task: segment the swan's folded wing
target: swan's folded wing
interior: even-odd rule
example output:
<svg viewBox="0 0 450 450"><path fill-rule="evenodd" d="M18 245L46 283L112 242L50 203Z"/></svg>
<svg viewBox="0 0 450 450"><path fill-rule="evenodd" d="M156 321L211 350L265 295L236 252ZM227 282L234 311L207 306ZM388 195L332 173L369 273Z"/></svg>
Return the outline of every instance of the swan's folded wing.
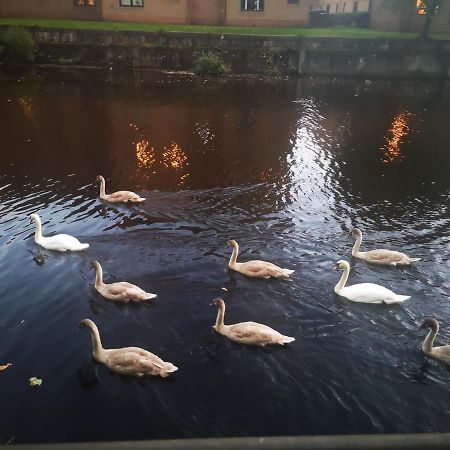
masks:
<svg viewBox="0 0 450 450"><path fill-rule="evenodd" d="M145 372L153 368L164 369L164 362L160 358L153 354L142 349L136 348L131 348L129 349L126 348L115 351L109 358L110 363L119 368L131 368L138 372Z"/></svg>
<svg viewBox="0 0 450 450"><path fill-rule="evenodd" d="M376 249L378 250L373 250L366 252L366 256L367 255L374 261L387 261L391 262L393 261L402 260L404 256L402 253L395 251L388 250L384 249Z"/></svg>
<svg viewBox="0 0 450 450"><path fill-rule="evenodd" d="M245 271L250 274L263 278L266 278L272 276L273 270L273 269L269 264L262 261L250 261L242 264Z"/></svg>
<svg viewBox="0 0 450 450"><path fill-rule="evenodd" d="M230 326L230 330L236 339L245 340L260 340L268 338L272 336L275 331L269 327L265 325L253 322L245 322L237 324Z"/></svg>

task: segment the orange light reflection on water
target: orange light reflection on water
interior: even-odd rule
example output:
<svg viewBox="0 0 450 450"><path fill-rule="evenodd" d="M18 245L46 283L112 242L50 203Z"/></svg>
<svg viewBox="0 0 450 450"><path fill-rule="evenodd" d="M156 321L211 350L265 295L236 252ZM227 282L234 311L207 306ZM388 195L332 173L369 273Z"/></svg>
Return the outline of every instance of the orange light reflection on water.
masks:
<svg viewBox="0 0 450 450"><path fill-rule="evenodd" d="M408 135L410 128L408 124L408 119L411 113L406 112L402 112L395 116L386 137L386 144L382 147L383 153L383 163L390 163L397 160L401 160L403 156L401 152L401 145L404 141L404 137Z"/></svg>
<svg viewBox="0 0 450 450"><path fill-rule="evenodd" d="M145 168L149 169L154 165L156 161L155 150L152 148L148 148L149 142L143 139L136 143L136 155L138 162L139 168Z"/></svg>
<svg viewBox="0 0 450 450"><path fill-rule="evenodd" d="M34 124L35 124L35 112L33 106L33 104L31 98L28 98L22 97L20 98L19 99L19 103L25 116Z"/></svg>
<svg viewBox="0 0 450 450"><path fill-rule="evenodd" d="M173 142L170 148L164 147L163 154L163 165L167 168L172 168L178 170L182 168L187 165L188 165L187 160L188 159L186 154L177 143Z"/></svg>

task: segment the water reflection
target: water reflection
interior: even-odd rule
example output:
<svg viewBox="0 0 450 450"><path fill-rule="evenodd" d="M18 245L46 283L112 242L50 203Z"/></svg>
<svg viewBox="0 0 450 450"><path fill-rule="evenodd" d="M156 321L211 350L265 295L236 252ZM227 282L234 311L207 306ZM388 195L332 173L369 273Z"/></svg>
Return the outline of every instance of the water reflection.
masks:
<svg viewBox="0 0 450 450"><path fill-rule="evenodd" d="M423 316L439 310L443 341L450 339L448 285L450 238L448 208L450 165L448 156L449 86L430 83L312 79L266 82L254 80L226 80L212 83L190 78L134 72L128 75L90 71L63 73L43 70L34 77L0 87L1 134L6 151L0 153L0 358L15 364L2 374L1 436L16 436L17 442L101 440L213 436L450 431L446 409L450 401L447 370L433 361L421 377L423 362L417 328ZM399 308L378 310L338 300L332 291L337 278L331 268L336 259L349 258L353 240L347 232L353 222L364 228L366 247L389 246L423 258L423 264L399 270L385 270L352 260L351 283L372 281L413 294L410 302ZM179 362L180 373L169 382L125 383L92 363L90 345L76 330L79 319L92 317L102 330L106 347L136 345L164 354ZM280 351L242 348L224 342L210 329L216 315L207 304L217 295L225 295L236 321L252 319L294 335L300 344ZM106 263L111 281L127 280L159 293L160 301L143 308L119 307L96 297L88 264L94 257ZM244 259L265 259L296 270L292 282L281 283L247 279L226 271L230 253L224 243L231 237L241 243ZM37 252L28 218L33 210L43 215L48 233L70 233L92 244L87 254L47 256ZM111 190L127 188L145 194L147 201L137 207L102 205L92 181L99 172L107 178ZM45 396L33 395L23 387L24 373L44 378ZM380 141L386 156L403 164L382 164ZM17 99L32 99L31 106ZM30 412L39 411L29 422Z"/></svg>
<svg viewBox="0 0 450 450"><path fill-rule="evenodd" d="M403 157L400 147L404 142L404 138L408 135L410 130L409 125L410 118L412 114L406 111L400 113L394 117L391 127L388 132L386 138L386 144L382 147L383 153L383 163L391 163L395 161L400 161Z"/></svg>
<svg viewBox="0 0 450 450"><path fill-rule="evenodd" d="M138 162L139 168L151 169L154 165L156 161L156 156L154 148L148 148L149 142L143 139L136 143L136 155Z"/></svg>
<svg viewBox="0 0 450 450"><path fill-rule="evenodd" d="M162 155L163 157L163 165L167 168L172 168L178 170L188 165L187 159L188 159L186 154L177 143L173 142L170 147L164 147Z"/></svg>

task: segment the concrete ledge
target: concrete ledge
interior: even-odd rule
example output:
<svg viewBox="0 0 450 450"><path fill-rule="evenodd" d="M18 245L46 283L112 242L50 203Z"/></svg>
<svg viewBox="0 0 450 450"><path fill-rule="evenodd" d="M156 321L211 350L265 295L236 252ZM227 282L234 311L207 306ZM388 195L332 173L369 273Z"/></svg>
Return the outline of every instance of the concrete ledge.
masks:
<svg viewBox="0 0 450 450"><path fill-rule="evenodd" d="M30 27L39 49L37 63L86 66L134 68L155 70L190 71L196 59L204 52L218 53L234 74L287 75L420 78L441 79L450 78L450 41L353 38L310 38L286 36L223 35L196 33L89 30Z"/></svg>
<svg viewBox="0 0 450 450"><path fill-rule="evenodd" d="M270 437L236 438L198 439L156 441L96 443L90 443L27 445L17 445L13 447L22 450L83 450L87 449L102 450L114 450L118 449L137 450L191 450L216 449L223 450L227 449L234 450L273 450L277 449L287 450L415 450L450 449L450 434L445 434L420 434L388 435L360 435L338 436L308 437Z"/></svg>

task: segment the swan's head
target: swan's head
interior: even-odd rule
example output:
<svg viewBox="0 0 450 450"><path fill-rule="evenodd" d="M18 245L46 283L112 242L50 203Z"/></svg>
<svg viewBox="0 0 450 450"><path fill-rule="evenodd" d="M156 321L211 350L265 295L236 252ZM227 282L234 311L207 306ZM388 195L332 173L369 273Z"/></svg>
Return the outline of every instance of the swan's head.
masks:
<svg viewBox="0 0 450 450"><path fill-rule="evenodd" d="M353 229L352 227L351 234L354 236L358 236L362 235L362 234L361 230L356 227L354 227Z"/></svg>
<svg viewBox="0 0 450 450"><path fill-rule="evenodd" d="M101 266L100 265L98 261L97 260L91 261L90 265L90 269L96 269Z"/></svg>
<svg viewBox="0 0 450 450"><path fill-rule="evenodd" d="M236 241L234 240L228 240L227 243L228 246L235 247L238 245Z"/></svg>
<svg viewBox="0 0 450 450"><path fill-rule="evenodd" d="M437 332L439 328L439 324L437 320L433 318L426 318L420 326L420 329L430 328Z"/></svg>
<svg viewBox="0 0 450 450"><path fill-rule="evenodd" d="M98 182L105 181L103 176L101 175L97 175L96 180Z"/></svg>
<svg viewBox="0 0 450 450"><path fill-rule="evenodd" d="M220 307L224 307L225 305L225 303L223 299L219 298L215 298L212 303L220 308Z"/></svg>
<svg viewBox="0 0 450 450"><path fill-rule="evenodd" d="M36 214L34 213L30 215L30 221L37 223L41 223L40 217Z"/></svg>
<svg viewBox="0 0 450 450"><path fill-rule="evenodd" d="M90 328L91 329L96 327L94 323L89 319L83 319L79 324L79 329L88 328Z"/></svg>
<svg viewBox="0 0 450 450"><path fill-rule="evenodd" d="M347 261L343 260L338 260L340 261L337 261L333 269L336 271L340 270L344 270L347 268L349 268L349 264Z"/></svg>

